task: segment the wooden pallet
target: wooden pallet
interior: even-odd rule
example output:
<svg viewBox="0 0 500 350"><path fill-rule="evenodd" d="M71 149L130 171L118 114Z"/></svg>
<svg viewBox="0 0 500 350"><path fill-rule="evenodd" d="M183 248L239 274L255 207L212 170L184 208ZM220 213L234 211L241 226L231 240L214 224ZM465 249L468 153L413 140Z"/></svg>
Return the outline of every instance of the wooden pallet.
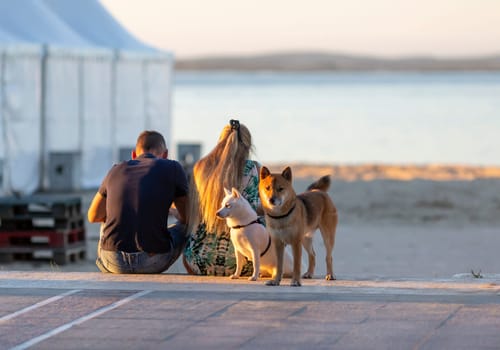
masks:
<svg viewBox="0 0 500 350"><path fill-rule="evenodd" d="M10 231L19 230L23 231L30 230L36 231L37 230L45 230L49 229L58 230L67 230L84 229L84 220L81 214L69 218L61 217L35 216L24 215L11 218L0 218L0 231Z"/></svg>
<svg viewBox="0 0 500 350"><path fill-rule="evenodd" d="M51 248L36 246L26 246L4 247L0 247L0 262L5 263L9 263L15 261L52 261L59 265L64 265L71 262L76 262L85 260L86 256L86 246L85 242L78 242L70 245L64 248Z"/></svg>
<svg viewBox="0 0 500 350"><path fill-rule="evenodd" d="M53 261L57 264L64 264L85 259L86 253L85 230L84 221L81 211L81 198L62 195L43 194L23 197L0 197L0 261L5 262L20 260L46 260Z"/></svg>
<svg viewBox="0 0 500 350"><path fill-rule="evenodd" d="M77 229L67 230L26 230L4 231L0 231L0 248L7 247L16 247L20 246L25 247L63 248L68 247L74 243L85 242L85 231L82 227Z"/></svg>
<svg viewBox="0 0 500 350"><path fill-rule="evenodd" d="M78 197L71 197L59 195L32 195L34 196L18 197L0 197L0 218L4 219L11 218L31 216L42 217L65 218L70 218L76 216L81 215L81 199Z"/></svg>

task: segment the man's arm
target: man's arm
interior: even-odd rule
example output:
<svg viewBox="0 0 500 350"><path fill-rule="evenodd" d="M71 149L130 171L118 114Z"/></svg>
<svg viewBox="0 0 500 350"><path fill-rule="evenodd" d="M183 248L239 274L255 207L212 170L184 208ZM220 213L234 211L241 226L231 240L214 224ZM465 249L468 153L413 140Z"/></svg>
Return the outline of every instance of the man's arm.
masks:
<svg viewBox="0 0 500 350"><path fill-rule="evenodd" d="M186 196L180 196L182 197L177 197L174 199L174 203L177 210L178 216L176 217L178 221L184 224L188 223L187 222L187 211L188 197Z"/></svg>
<svg viewBox="0 0 500 350"><path fill-rule="evenodd" d="M104 222L106 218L106 199L98 192L97 192L92 201L89 207L87 215L88 217L88 221L92 223Z"/></svg>

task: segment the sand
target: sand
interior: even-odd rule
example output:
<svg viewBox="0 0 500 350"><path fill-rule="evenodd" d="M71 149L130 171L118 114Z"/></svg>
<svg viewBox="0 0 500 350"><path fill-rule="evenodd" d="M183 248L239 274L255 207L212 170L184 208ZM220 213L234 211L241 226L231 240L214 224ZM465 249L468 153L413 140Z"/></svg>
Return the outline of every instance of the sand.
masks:
<svg viewBox="0 0 500 350"><path fill-rule="evenodd" d="M283 164L263 164L273 171L279 171L283 169L287 166L291 167L295 177L302 179L314 177L329 174L336 180L353 181L392 180L406 181L415 180L446 181L469 181L479 179L500 179L500 167L486 166L448 165L443 164L405 165L371 164L349 165L321 164L305 164L305 163L293 164L281 163Z"/></svg>
<svg viewBox="0 0 500 350"><path fill-rule="evenodd" d="M333 180L330 193L339 211L339 225L334 256L336 274L348 278L450 278L479 271L483 274L499 276L500 266L500 168L441 165L399 166L394 165L316 166L292 164L296 191L303 191L311 181L322 175L331 174ZM317 271L324 271L324 266L320 235L316 235L315 243L319 257ZM274 171L283 169L283 165L275 165L270 168Z"/></svg>
<svg viewBox="0 0 500 350"><path fill-rule="evenodd" d="M453 278L481 271L482 276L500 276L500 193L500 168L451 165L325 165L291 164L294 180L294 186L298 192L303 191L310 182L322 175L331 174L333 179L330 193L339 211L339 224L334 255L335 270L338 278L343 279ZM0 264L0 270L90 271L97 271L94 262L99 225L86 223L87 234L88 260L59 266L45 262ZM315 239L317 258L316 277L321 277L325 273L324 254L320 236L318 233ZM81 192L83 209L87 209L94 191ZM170 269L169 273L185 273L179 261ZM272 171L282 171L284 164L268 165Z"/></svg>

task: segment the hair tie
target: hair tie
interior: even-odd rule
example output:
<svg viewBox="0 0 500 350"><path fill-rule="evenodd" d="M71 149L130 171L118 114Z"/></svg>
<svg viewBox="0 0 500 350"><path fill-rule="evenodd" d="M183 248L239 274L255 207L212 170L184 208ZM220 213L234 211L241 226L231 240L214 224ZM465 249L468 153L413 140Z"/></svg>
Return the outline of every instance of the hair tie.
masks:
<svg viewBox="0 0 500 350"><path fill-rule="evenodd" d="M230 125L232 130L236 130L238 135L238 139L241 143L242 139L241 141L240 129L240 125L239 120L231 119L230 121Z"/></svg>

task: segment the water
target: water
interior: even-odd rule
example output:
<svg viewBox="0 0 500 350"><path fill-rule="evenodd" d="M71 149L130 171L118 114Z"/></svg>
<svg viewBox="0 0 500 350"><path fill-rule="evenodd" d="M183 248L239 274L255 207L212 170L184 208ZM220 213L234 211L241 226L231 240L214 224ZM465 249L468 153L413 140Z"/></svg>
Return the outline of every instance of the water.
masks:
<svg viewBox="0 0 500 350"><path fill-rule="evenodd" d="M172 144L183 143L201 143L204 155L216 144L220 131L230 118L238 118L250 128L254 140L255 150L254 158L262 162L351 163L392 163L413 164L433 163L487 165L500 165L500 72L459 73L266 73L177 72L174 83Z"/></svg>

